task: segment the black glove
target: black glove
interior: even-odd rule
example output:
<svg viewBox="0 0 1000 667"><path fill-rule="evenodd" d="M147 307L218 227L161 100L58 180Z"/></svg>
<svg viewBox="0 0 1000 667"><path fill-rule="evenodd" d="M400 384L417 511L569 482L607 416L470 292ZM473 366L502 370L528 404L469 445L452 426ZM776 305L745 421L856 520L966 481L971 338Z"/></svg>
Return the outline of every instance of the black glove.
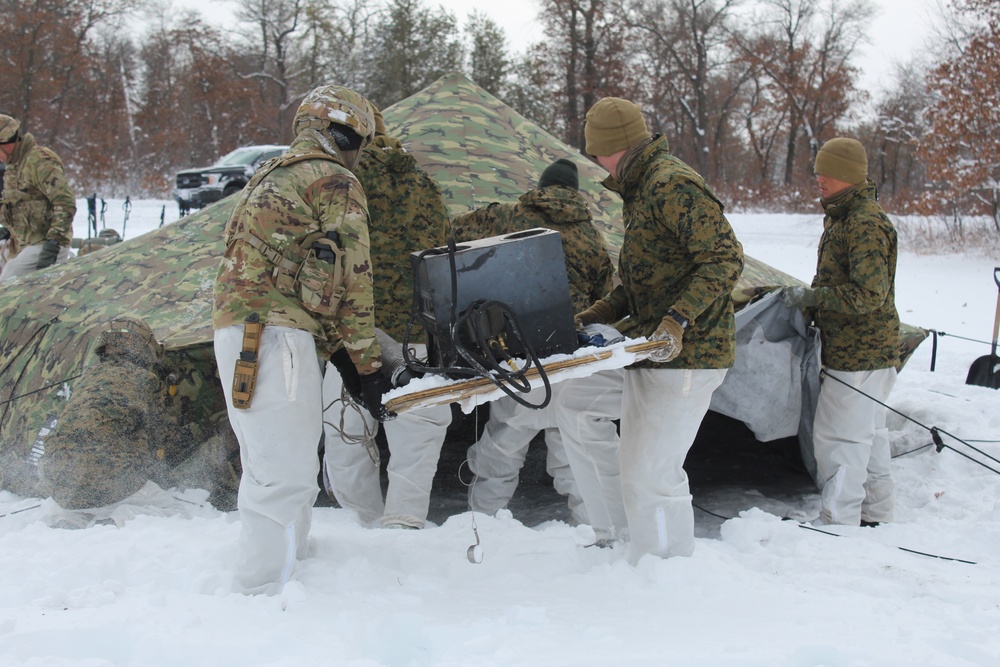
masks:
<svg viewBox="0 0 1000 667"><path fill-rule="evenodd" d="M330 361L338 372L342 379L343 386L353 401L359 405L364 405L364 400L362 391L361 378L345 347L342 347L330 357Z"/></svg>
<svg viewBox="0 0 1000 667"><path fill-rule="evenodd" d="M43 243L36 265L36 269L43 269L53 265L57 260L60 249L59 242L53 239L46 239Z"/></svg>
<svg viewBox="0 0 1000 667"><path fill-rule="evenodd" d="M0 241L8 240L11 236L9 230L3 227L0 227Z"/></svg>
<svg viewBox="0 0 1000 667"><path fill-rule="evenodd" d="M367 375L360 376L361 387L364 400L363 404L372 416L379 422L385 422L394 419L397 415L387 409L382 401L382 395L392 388L390 383L381 372L377 371Z"/></svg>

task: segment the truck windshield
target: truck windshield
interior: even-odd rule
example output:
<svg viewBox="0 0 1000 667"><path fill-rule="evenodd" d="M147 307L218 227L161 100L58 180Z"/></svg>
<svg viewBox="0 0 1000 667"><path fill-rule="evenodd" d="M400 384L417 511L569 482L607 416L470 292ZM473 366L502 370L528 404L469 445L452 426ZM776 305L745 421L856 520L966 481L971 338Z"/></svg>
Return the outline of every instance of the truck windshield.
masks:
<svg viewBox="0 0 1000 667"><path fill-rule="evenodd" d="M256 148L240 148L231 152L224 156L217 162L215 166L232 166L252 164L260 151Z"/></svg>

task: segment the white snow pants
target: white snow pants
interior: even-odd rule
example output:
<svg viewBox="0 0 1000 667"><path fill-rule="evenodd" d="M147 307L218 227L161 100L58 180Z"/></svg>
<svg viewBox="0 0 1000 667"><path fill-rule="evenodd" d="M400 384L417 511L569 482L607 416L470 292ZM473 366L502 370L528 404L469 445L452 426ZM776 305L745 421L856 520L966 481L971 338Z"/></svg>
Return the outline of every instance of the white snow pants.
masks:
<svg viewBox="0 0 1000 667"><path fill-rule="evenodd" d="M683 464L709 406L713 392L724 380L727 369L652 369L640 368L625 371L621 427L621 479L631 540L627 559L634 564L646 553L661 557L688 556L694 552L694 518L687 476Z"/></svg>
<svg viewBox="0 0 1000 667"><path fill-rule="evenodd" d="M813 441L817 465L817 477L822 487L822 504L820 522L828 524L860 525L861 521L884 522L892 520L894 484L891 475L891 455L886 422L886 409L860 392L882 402L887 399L896 380L897 371L892 367L873 371L849 372L824 369L829 376L822 381L814 423Z"/></svg>
<svg viewBox="0 0 1000 667"><path fill-rule="evenodd" d="M566 497L571 516L576 523L589 524L588 516L573 476L557 424L554 405L559 385L552 385L553 395L548 406L542 409L533 409L522 405L512 398L505 396L490 403L490 417L479 440L469 448L467 456L470 469L475 476L468 492L469 509L491 515L508 505L515 492L519 481L519 473L524 464L531 441L539 431L544 431L547 451L546 468L557 492ZM522 396L528 403L538 404L544 399L544 389L536 389Z"/></svg>
<svg viewBox="0 0 1000 667"><path fill-rule="evenodd" d="M380 471L362 445L345 441L340 434L341 405L334 402L324 414L326 474L338 503L357 512L363 521L370 522L380 517L383 525L400 524L422 529L427 519L433 479L436 473L441 451L451 420L451 408L447 405L424 408L400 413L395 419L383 424L390 455L387 468L388 484L384 502L380 482ZM345 413L343 433L353 436L362 435L365 422L373 434L378 425L366 412L363 416L349 408ZM324 384L324 397L327 406L340 396L342 382L335 368L329 367ZM424 355L423 345L415 345L415 355Z"/></svg>
<svg viewBox="0 0 1000 667"><path fill-rule="evenodd" d="M622 369L601 371L586 377L571 379L557 385L560 389L554 400L558 427L563 439L567 457L597 539L627 538L629 533L623 493L620 460L620 438L614 421L622 416L623 385L626 371Z"/></svg>
<svg viewBox="0 0 1000 667"><path fill-rule="evenodd" d="M337 501L342 507L355 511L364 522L370 523L379 519L384 513L384 502L380 479L380 470L360 440L370 437L373 441L380 425L366 410L340 400L343 382L337 369L331 364L327 364L323 385L324 464L326 478Z"/></svg>
<svg viewBox="0 0 1000 667"><path fill-rule="evenodd" d="M593 527L599 540L627 536L627 522L624 510L619 463L619 437L613 420L620 416L623 377L624 371L614 369L552 385L553 394L550 405L542 410L529 410L512 401L500 405L500 410L493 412L499 400L491 404L491 418L482 439L470 449L469 460L473 472L480 476L470 489L470 508L491 513L504 506L513 493L528 442L537 430L546 428L546 439L556 425L576 490L585 513L575 512L574 518ZM536 403L543 392L536 389L528 398ZM574 499L571 494L569 507L573 510ZM558 471L550 467L550 475Z"/></svg>
<svg viewBox="0 0 1000 667"><path fill-rule="evenodd" d="M27 275L37 270L36 266L44 244L39 243L21 248L16 256L7 260L0 272L0 282L19 276ZM61 247L57 257L57 263L62 263L73 257L70 247Z"/></svg>
<svg viewBox="0 0 1000 667"><path fill-rule="evenodd" d="M232 407L232 385L236 360L242 348L243 327L238 325L215 331L215 353L231 424L240 443L242 474L238 496L241 531L234 589L245 594L278 594L291 575L296 561L306 555L312 508L318 493L317 476L319 471L318 446L322 429L322 369L313 337L305 331L280 326L266 326L261 337L256 388L249 409L242 410Z"/></svg>

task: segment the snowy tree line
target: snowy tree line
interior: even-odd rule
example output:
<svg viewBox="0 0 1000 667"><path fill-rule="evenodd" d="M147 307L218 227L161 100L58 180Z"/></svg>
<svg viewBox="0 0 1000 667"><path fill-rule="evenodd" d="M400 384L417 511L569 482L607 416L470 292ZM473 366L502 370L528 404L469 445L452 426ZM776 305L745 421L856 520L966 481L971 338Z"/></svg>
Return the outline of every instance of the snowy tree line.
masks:
<svg viewBox="0 0 1000 667"><path fill-rule="evenodd" d="M170 13L157 0L0 0L8 26L0 49L0 109L24 119L26 127L62 155L78 189L116 195L167 197L175 170L207 164L239 145L290 141L290 120L303 94L319 83L338 82L357 89L382 108L414 93L449 71L458 70L569 144L582 149L584 116L590 105L605 94L627 97L641 104L653 131L667 134L675 153L703 173L731 206L811 211L816 203L811 171L813 155L823 141L839 133L855 136L868 146L872 173L890 210L930 212L950 215L989 214L1000 232L997 197L1000 163L1000 14L996 0L952 0L930 63L901 68L895 86L874 99L858 86L857 56L876 6L869 0L536 0L544 41L512 53L503 30L485 15L471 14L461 29L458 17L427 0L233 0L237 23L220 30L194 15ZM874 102L875 116L860 111Z"/></svg>

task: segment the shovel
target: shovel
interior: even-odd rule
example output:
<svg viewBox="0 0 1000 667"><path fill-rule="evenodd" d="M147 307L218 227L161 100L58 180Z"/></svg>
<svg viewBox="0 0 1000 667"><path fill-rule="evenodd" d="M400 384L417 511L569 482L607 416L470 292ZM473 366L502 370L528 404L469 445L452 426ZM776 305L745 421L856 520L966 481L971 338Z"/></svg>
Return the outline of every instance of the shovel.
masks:
<svg viewBox="0 0 1000 667"><path fill-rule="evenodd" d="M966 384L971 385L977 385L996 389L1000 389L1000 358L997 354L998 334L1000 334L1000 266L994 269L994 279L998 288L998 299L993 331L991 355L983 356L975 360L971 366L967 377Z"/></svg>

